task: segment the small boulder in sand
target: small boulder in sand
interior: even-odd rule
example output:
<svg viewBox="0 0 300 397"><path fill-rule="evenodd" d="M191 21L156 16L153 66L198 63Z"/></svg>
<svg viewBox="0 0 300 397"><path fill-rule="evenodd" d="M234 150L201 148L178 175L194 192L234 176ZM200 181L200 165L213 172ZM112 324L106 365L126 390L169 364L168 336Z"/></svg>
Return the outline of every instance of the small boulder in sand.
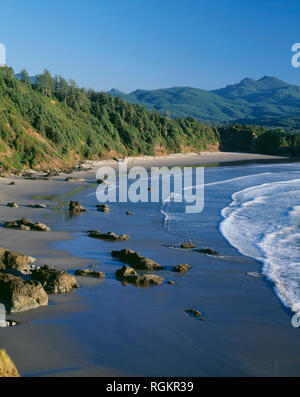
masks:
<svg viewBox="0 0 300 397"><path fill-rule="evenodd" d="M88 269L80 269L75 271L75 275L85 277L90 277L97 278L101 279L106 277L105 273L100 271L95 271Z"/></svg>
<svg viewBox="0 0 300 397"><path fill-rule="evenodd" d="M44 288L47 293L52 294L61 294L70 292L74 289L79 287L78 283L75 278L75 277L68 273L58 270L54 269L49 266L45 265L45 266L33 270L31 276L32 279L40 282Z"/></svg>
<svg viewBox="0 0 300 397"><path fill-rule="evenodd" d="M176 266L173 269L174 272L185 273L189 270L190 270L191 267L187 264L180 264Z"/></svg>
<svg viewBox="0 0 300 397"><path fill-rule="evenodd" d="M142 256L139 253L129 249L123 249L119 251L112 251L111 254L114 258L117 258L123 262L124 262L130 265L134 268L136 269L147 270L162 269L162 266L152 260Z"/></svg>
<svg viewBox="0 0 300 397"><path fill-rule="evenodd" d="M135 271L136 270L126 265L124 265L121 269L117 270L116 275L117 279L123 282L125 282L133 284L137 286L145 286L158 285L162 283L164 279L162 277L152 274L147 274L141 275Z"/></svg>

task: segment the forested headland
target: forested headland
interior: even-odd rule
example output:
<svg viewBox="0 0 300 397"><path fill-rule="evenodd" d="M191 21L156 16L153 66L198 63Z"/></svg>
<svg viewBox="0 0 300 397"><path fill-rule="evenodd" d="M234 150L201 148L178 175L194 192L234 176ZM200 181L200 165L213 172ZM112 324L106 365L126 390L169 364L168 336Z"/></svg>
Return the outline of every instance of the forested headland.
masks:
<svg viewBox="0 0 300 397"><path fill-rule="evenodd" d="M106 93L78 87L73 80L68 81L61 76L53 76L46 70L32 81L24 69L17 79L12 68L2 67L0 71L0 168L11 169L33 168L38 169L68 167L86 159L92 160L144 155L153 155L186 152L196 152L208 150L243 151L272 154L300 155L300 136L288 133L283 130L272 130L267 128L243 125L210 125L199 122L193 117L174 119L162 116L155 110L150 111L141 105L129 103L119 97L115 97Z"/></svg>

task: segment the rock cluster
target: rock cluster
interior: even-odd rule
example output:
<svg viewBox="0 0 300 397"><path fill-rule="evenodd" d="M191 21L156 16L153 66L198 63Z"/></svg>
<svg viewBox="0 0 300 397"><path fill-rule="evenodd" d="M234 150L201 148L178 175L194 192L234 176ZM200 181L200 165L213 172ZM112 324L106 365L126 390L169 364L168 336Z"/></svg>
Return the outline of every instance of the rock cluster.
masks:
<svg viewBox="0 0 300 397"><path fill-rule="evenodd" d="M117 270L116 275L117 279L123 282L125 282L136 285L137 286L143 286L158 285L162 283L164 279L162 277L152 274L144 274L142 275L136 272L136 270L131 267L124 265L121 269Z"/></svg>
<svg viewBox="0 0 300 397"><path fill-rule="evenodd" d="M78 287L76 279L70 274L45 266L38 268L33 265L35 259L16 252L0 248L0 302L4 304L7 310L12 313L25 311L39 307L44 306L48 304L48 297L47 293L56 294L69 292Z"/></svg>
<svg viewBox="0 0 300 397"><path fill-rule="evenodd" d="M46 225L40 222L35 223L30 220L31 219L26 218L22 218L21 220L7 222L5 223L5 227L10 228L22 230L41 231L50 231L51 229Z"/></svg>
<svg viewBox="0 0 300 397"><path fill-rule="evenodd" d="M129 249L121 249L123 250L116 251L112 251L111 254L114 258L117 258L123 262L124 262L130 265L135 269L145 270L150 271L148 270L162 269L162 266L152 260L142 256L139 253Z"/></svg>
<svg viewBox="0 0 300 397"><path fill-rule="evenodd" d="M118 235L113 232L103 233L101 231L97 230L90 230L92 231L88 231L88 236L94 238L107 240L118 241L126 241L130 239L129 235L125 234Z"/></svg>

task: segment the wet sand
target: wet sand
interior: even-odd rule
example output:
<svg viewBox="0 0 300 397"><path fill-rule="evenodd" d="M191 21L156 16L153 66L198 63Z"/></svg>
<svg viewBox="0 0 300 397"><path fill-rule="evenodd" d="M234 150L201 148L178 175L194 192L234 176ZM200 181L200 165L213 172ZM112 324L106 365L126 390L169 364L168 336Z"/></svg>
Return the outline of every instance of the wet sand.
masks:
<svg viewBox="0 0 300 397"><path fill-rule="evenodd" d="M111 212L100 222L103 230L129 233L133 237L125 246L134 249L164 265L189 262L192 267L192 271L183 276L164 271L160 274L166 279L174 279L176 284L141 290L134 287L123 288L113 277L114 271L119 267L109 254L110 250L125 247L120 243L94 242L98 256L89 255L90 245L78 244L78 235L87 229L83 216L69 220L66 203L71 199L84 199L96 190L94 170L104 162L92 164L88 162L85 166L93 168L73 175L86 177L88 181L77 183L63 181L67 174L52 178L49 182L27 180L17 177L0 179L1 197L0 218L1 222L18 219L24 216L49 224L53 231L47 233L10 230L0 227L1 247L15 250L38 258L38 264L47 264L70 270L96 262L109 276L104 282L79 278L81 288L77 293L60 296L50 296L50 306L12 316L22 324L14 328L1 330L1 347L5 348L12 358L21 374L28 376L72 376L171 375L175 376L228 375L298 375L299 331L287 327L291 317L273 293L271 285L264 279L249 277L246 271L258 271L261 266L257 262L238 254L215 230L205 230L206 244L223 252L226 258L222 260L169 247L179 243L180 239L161 231L161 217L150 212L146 225L142 207L139 216L131 217L124 215L124 209L115 204ZM209 153L201 155L183 156L172 156L168 158L129 160L129 165L142 165L146 167L154 165L186 165L253 160L277 160L271 156L223 153ZM187 317L183 310L196 304L203 313L207 320L199 325L197 320ZM46 209L25 208L25 204L42 202L50 206ZM17 209L5 207L6 203L14 200L21 206ZM96 339L89 342L85 340L94 326ZM196 290L202 297L200 303L192 301ZM33 196L52 197L52 201L29 198ZM100 329L94 315L96 310L102 320ZM137 358L137 365L129 364L131 353ZM163 360L160 355L161 345L166 346ZM182 360L182 369L178 372L178 366L171 365ZM96 296L95 307L91 309L91 297ZM121 355L114 359L114 351L121 351ZM101 287L101 306L97 299ZM138 359L145 364L139 370ZM230 349L232 357L229 365L228 356ZM109 347L105 346L110 332ZM7 185L13 180L17 183L12 186ZM199 331L203 342L199 345ZM194 363L196 359L198 363L196 372ZM99 219L95 218L95 228ZM82 331L78 325L81 320ZM60 247L67 246L67 250Z"/></svg>

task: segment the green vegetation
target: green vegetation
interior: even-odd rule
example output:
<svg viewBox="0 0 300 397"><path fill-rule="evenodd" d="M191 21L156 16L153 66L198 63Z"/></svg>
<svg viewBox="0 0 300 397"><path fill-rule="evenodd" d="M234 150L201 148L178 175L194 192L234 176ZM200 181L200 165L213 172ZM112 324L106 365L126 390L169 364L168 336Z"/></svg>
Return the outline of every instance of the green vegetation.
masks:
<svg viewBox="0 0 300 397"><path fill-rule="evenodd" d="M31 167L36 169L57 168L65 168L77 164L80 160L145 155L150 155L198 151L217 149L220 145L223 150L238 150L268 153L299 154L299 137L280 130L270 130L264 127L255 127L232 125L218 127L201 123L191 116L174 120L163 116L156 110L149 111L141 105L129 103L121 98L95 91L77 87L74 81L67 82L62 76L52 77L47 70L32 80L24 69L16 79L13 69L3 66L0 70L0 167L6 169L19 169ZM215 102L214 107L220 111L221 105Z"/></svg>
<svg viewBox="0 0 300 397"><path fill-rule="evenodd" d="M29 167L42 168L47 166L58 167L74 164L83 159L94 159L146 154L150 155L173 152L203 150L218 143L218 133L216 128L202 124L192 118L173 120L161 116L157 111L149 112L144 107L126 102L120 98L115 98L105 93L101 93L77 87L74 81L68 82L60 76L52 77L47 70L36 78L34 85L30 81L25 70L21 74L21 80L15 78L13 70L6 67L0 69L0 163L3 167L16 168Z"/></svg>
<svg viewBox="0 0 300 397"><path fill-rule="evenodd" d="M220 150L225 151L249 152L273 155L298 156L300 155L300 135L288 133L280 129L273 130L262 127L239 124L235 124L233 125L219 127L220 145Z"/></svg>
<svg viewBox="0 0 300 397"><path fill-rule="evenodd" d="M262 125L274 128L284 128L296 132L300 132L300 87L292 85L270 76L266 76L259 80L256 80L248 78L244 79L238 84L230 85L224 88L211 91L187 87L179 87L149 91L143 90L138 90L129 94L125 94L117 90L111 90L110 93L115 96L120 96L132 103L138 103L150 109L154 108L163 115L170 114L172 118L182 117L186 117L190 115L203 122L215 122L223 123L228 121L255 125Z"/></svg>

